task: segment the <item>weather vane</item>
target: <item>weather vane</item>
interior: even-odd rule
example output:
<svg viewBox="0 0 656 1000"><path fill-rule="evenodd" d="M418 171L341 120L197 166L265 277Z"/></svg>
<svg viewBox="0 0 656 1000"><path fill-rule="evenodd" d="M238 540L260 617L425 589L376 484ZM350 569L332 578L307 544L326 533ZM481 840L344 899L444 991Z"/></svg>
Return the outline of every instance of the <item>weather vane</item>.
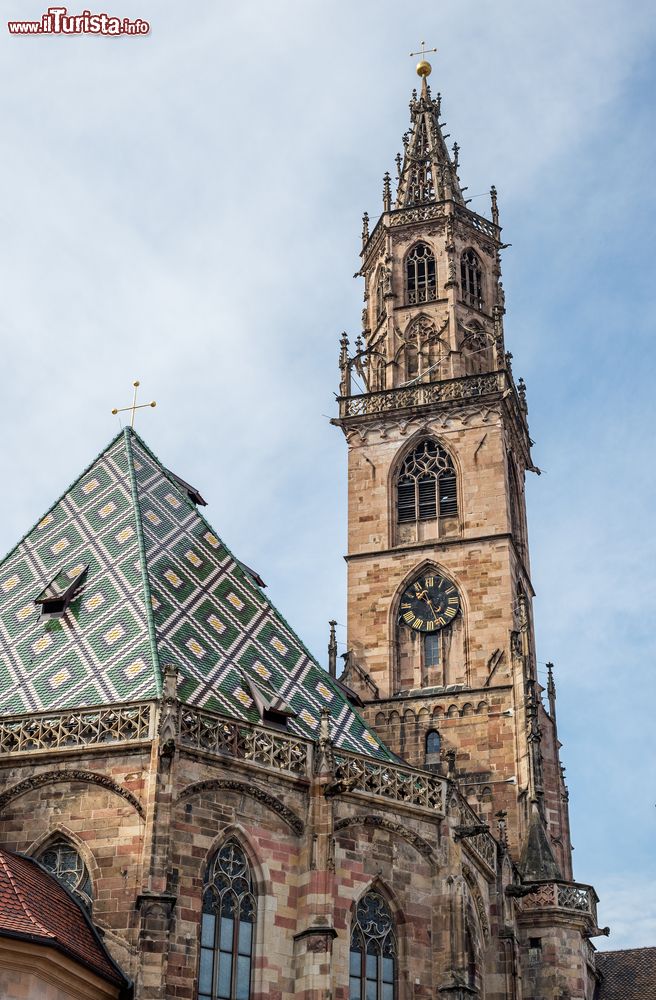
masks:
<svg viewBox="0 0 656 1000"><path fill-rule="evenodd" d="M416 70L418 75L423 78L427 77L432 72L432 67L425 57L427 53L437 53L437 48L426 49L423 39L421 42L421 50L416 52L412 52L409 54L411 58L418 55L422 57L417 65Z"/></svg>
<svg viewBox="0 0 656 1000"><path fill-rule="evenodd" d="M149 407L153 408L157 405L155 401L137 405L137 394L140 384L139 380L135 380L132 384L134 389L133 400L132 405L124 408L116 408L112 409L112 415L116 415L122 412L131 411L131 417L130 426L134 429L135 412L139 409Z"/></svg>

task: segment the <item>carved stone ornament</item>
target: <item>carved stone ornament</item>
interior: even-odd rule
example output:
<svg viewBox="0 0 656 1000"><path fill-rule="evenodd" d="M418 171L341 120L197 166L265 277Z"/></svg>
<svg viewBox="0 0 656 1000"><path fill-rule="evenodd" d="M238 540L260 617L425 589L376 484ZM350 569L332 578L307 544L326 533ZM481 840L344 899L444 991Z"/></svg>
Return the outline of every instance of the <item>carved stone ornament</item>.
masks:
<svg viewBox="0 0 656 1000"><path fill-rule="evenodd" d="M118 795L132 805L141 818L145 818L145 811L139 800L130 792L119 785L108 776L86 771L62 769L55 771L48 771L33 775L6 790L0 797L0 812L13 799L35 789L51 784L77 781L96 785L104 788Z"/></svg>
<svg viewBox="0 0 656 1000"><path fill-rule="evenodd" d="M412 845L433 867L437 867L437 861L432 847L426 840L406 826L376 815L356 815L338 821L335 825L335 832L354 826L362 826L385 830L402 838Z"/></svg>
<svg viewBox="0 0 656 1000"><path fill-rule="evenodd" d="M210 779L192 784L183 790L178 797L176 804L189 797L211 791L222 789L232 790L251 797L262 803L272 811L279 815L298 837L304 832L304 823L294 812L279 799L255 785L231 779Z"/></svg>

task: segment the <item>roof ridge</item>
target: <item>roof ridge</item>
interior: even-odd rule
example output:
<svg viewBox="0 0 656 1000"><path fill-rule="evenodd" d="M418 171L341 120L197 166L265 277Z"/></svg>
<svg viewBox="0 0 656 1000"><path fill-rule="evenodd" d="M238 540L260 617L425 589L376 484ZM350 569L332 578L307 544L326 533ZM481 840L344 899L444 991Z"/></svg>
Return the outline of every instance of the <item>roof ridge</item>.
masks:
<svg viewBox="0 0 656 1000"><path fill-rule="evenodd" d="M162 674L157 644L157 639L153 614L152 599L146 554L138 486L134 465L130 433L135 433L132 428L125 427L123 432L124 436L128 469L138 544L147 625L157 692L157 696L161 696L163 687Z"/></svg>
<svg viewBox="0 0 656 1000"><path fill-rule="evenodd" d="M0 568L11 557L27 539L29 536L38 526L64 499L88 473L101 457L105 455L118 440L127 428L124 428L107 444L69 485L37 520L31 526L19 539L5 555L0 560Z"/></svg>
<svg viewBox="0 0 656 1000"><path fill-rule="evenodd" d="M50 939L56 940L56 935L45 927L38 918L32 911L20 890L13 872L11 868L7 863L6 857L0 852L0 862L10 883L16 899L28 920L36 926L44 936Z"/></svg>

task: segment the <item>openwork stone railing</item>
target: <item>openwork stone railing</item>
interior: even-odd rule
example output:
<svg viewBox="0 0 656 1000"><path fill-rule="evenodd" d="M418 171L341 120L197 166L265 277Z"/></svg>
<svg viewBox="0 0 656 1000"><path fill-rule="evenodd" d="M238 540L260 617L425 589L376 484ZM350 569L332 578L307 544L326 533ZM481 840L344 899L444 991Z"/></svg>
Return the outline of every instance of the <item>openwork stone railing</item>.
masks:
<svg viewBox="0 0 656 1000"><path fill-rule="evenodd" d="M0 754L72 748L79 746L94 746L148 740L153 734L154 704L146 703L117 707L45 713L28 717L22 716L0 718Z"/></svg>
<svg viewBox="0 0 656 1000"><path fill-rule="evenodd" d="M446 780L426 773L341 752L334 754L335 763L334 780L346 790L373 794L398 802L429 809L444 814L446 802Z"/></svg>
<svg viewBox="0 0 656 1000"><path fill-rule="evenodd" d="M185 708L180 713L180 742L186 746L214 754L227 755L254 763L262 764L276 770L281 770L304 776L308 775L309 761L309 742L246 723L233 721L201 711Z"/></svg>
<svg viewBox="0 0 656 1000"><path fill-rule="evenodd" d="M459 207L456 207L456 218L461 221L473 227L478 231L487 235L493 239L498 239L499 233L499 229L495 224L481 216Z"/></svg>
<svg viewBox="0 0 656 1000"><path fill-rule="evenodd" d="M495 873L497 869L497 844L492 834L486 831L467 837L462 840L463 847L478 858L489 869ZM476 825L481 823L481 818L464 799L462 799L460 809L463 825Z"/></svg>
<svg viewBox="0 0 656 1000"><path fill-rule="evenodd" d="M526 911L555 908L589 915L596 924L597 918L596 907L597 897L593 887L575 882L559 882L541 883L538 891L525 896L521 901L521 910Z"/></svg>
<svg viewBox="0 0 656 1000"><path fill-rule="evenodd" d="M507 387L506 375L501 370L493 373L429 383L419 383L409 386L359 395L339 398L340 418L377 414L399 409L423 406L442 401L455 400L467 400L502 391Z"/></svg>

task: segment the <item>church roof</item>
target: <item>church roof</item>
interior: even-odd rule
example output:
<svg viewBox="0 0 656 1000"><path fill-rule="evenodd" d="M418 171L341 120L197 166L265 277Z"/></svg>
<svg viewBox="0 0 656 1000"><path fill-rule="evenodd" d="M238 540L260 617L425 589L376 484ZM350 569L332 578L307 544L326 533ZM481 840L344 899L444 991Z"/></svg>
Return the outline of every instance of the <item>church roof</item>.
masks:
<svg viewBox="0 0 656 1000"><path fill-rule="evenodd" d="M47 872L34 860L0 848L0 935L28 940L58 949L92 970L104 979L125 988L128 984L127 980L112 960L80 904L57 879Z"/></svg>
<svg viewBox="0 0 656 1000"><path fill-rule="evenodd" d="M595 1000L647 1000L656 996L656 946L642 948L600 952L595 956L597 969L601 974L601 980Z"/></svg>
<svg viewBox="0 0 656 1000"><path fill-rule="evenodd" d="M393 759L258 586L253 575L236 559L198 510L185 484L162 465L135 431L127 427L113 440L0 565L0 714L17 714L157 699L161 693L164 666L172 663L178 670L180 699L185 703L253 723L262 722L262 708L282 706L289 731L306 738L317 739L322 708L331 712L333 741L337 747L385 759ZM34 603L46 591L65 596L65 607Z"/></svg>

